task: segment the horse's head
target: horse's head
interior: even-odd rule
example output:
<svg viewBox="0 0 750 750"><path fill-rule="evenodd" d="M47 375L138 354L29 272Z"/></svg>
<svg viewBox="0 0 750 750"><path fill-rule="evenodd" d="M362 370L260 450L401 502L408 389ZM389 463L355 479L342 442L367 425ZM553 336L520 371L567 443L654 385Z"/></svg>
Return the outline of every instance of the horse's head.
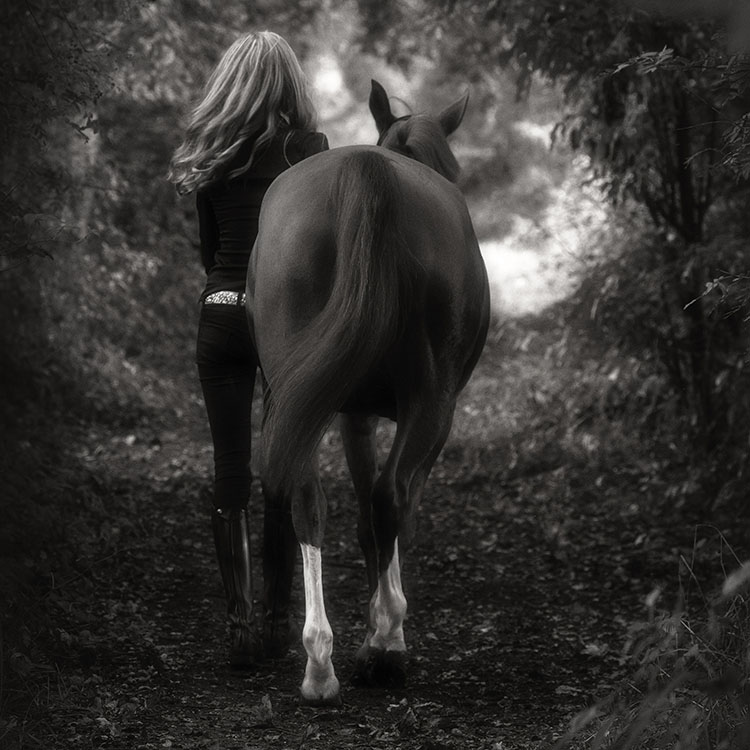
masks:
<svg viewBox="0 0 750 750"><path fill-rule="evenodd" d="M445 138L457 129L463 119L469 96L468 90L459 99L435 116L420 114L397 117L392 114L387 93L381 84L372 79L369 106L379 133L378 145L405 155L430 167L451 181L456 182L460 169Z"/></svg>

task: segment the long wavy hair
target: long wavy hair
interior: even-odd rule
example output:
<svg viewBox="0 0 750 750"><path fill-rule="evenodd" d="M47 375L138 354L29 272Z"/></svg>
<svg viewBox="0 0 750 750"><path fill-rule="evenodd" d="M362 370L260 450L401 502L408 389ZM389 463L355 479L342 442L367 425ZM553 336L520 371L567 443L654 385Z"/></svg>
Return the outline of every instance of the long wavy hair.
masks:
<svg viewBox="0 0 750 750"><path fill-rule="evenodd" d="M252 139L254 143L247 162L231 171L227 176L234 177L246 171L261 148L272 139L283 125L308 130L315 130L317 116L308 91L307 81L295 54L285 39L272 31L246 33L228 48L206 83L202 98L191 113L183 142L177 149L171 161L168 179L175 184L180 194L186 194L206 186L224 174L226 164L234 157L245 142Z"/></svg>

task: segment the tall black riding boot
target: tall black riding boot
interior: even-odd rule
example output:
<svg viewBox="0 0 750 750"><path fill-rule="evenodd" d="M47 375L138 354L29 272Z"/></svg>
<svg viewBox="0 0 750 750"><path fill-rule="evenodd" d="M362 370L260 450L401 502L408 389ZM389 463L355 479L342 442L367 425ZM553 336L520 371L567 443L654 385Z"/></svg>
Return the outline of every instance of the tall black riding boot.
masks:
<svg viewBox="0 0 750 750"><path fill-rule="evenodd" d="M258 636L253 625L253 592L249 521L246 509L215 509L212 514L212 525L218 560L226 596L228 618L230 633L230 646L229 663L233 669L244 669L252 667L259 661L261 650Z"/></svg>

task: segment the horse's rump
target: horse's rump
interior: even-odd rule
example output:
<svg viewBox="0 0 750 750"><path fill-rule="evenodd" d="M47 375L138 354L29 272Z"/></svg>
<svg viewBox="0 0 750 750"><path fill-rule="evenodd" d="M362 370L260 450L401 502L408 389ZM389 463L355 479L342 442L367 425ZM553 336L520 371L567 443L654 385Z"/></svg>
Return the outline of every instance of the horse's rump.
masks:
<svg viewBox="0 0 750 750"><path fill-rule="evenodd" d="M268 483L292 484L300 475L336 411L358 411L396 418L396 381L409 380L418 389L425 346L439 359L446 390L457 392L474 363L475 334L462 341L465 331L476 330L487 301L477 297L485 272L463 199L456 187L430 169L407 158L372 147L351 147L324 152L288 170L275 182L264 201L248 293L254 301L256 343L271 393L264 435Z"/></svg>
<svg viewBox="0 0 750 750"><path fill-rule="evenodd" d="M414 261L404 239L404 209L399 182L389 159L374 149L356 149L336 159L319 159L319 170L299 170L299 175L285 173L298 190L309 175L321 185L319 171L329 173L325 203L317 196L312 242L306 235L311 209L285 215L286 201L278 187L264 203L261 222L277 224L283 215L285 230L273 233L275 240L270 247L262 229L256 247L256 265L263 266L263 252L280 252L281 262L294 256L294 267L309 263L310 281L307 285L296 270L288 275L293 288L276 297L287 302L279 307L273 340L267 344L276 350L269 369L263 370L270 388L270 400L264 435L267 466L272 467L265 480L271 485L291 483L299 476L335 413L343 408L350 396L401 335L414 275ZM267 292L262 275L254 281L256 306ZM256 326L256 342L263 362L264 326ZM296 244L291 248L278 248L279 241ZM327 259L335 257L332 267Z"/></svg>

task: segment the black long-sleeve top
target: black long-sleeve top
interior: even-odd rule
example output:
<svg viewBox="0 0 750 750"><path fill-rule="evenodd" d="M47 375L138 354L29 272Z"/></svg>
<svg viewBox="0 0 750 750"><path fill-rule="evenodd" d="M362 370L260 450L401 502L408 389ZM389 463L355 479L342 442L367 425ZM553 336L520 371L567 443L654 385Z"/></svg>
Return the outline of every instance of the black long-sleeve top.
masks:
<svg viewBox="0 0 750 750"><path fill-rule="evenodd" d="M197 192L196 200L199 223L201 258L207 273L207 281L201 298L216 291L244 291L249 259L258 230L258 219L263 198L273 180L292 165L314 154L328 149L327 138L322 133L283 129L262 149L246 172L233 178L222 177ZM224 169L225 176L246 162L252 148L252 142L246 142Z"/></svg>

